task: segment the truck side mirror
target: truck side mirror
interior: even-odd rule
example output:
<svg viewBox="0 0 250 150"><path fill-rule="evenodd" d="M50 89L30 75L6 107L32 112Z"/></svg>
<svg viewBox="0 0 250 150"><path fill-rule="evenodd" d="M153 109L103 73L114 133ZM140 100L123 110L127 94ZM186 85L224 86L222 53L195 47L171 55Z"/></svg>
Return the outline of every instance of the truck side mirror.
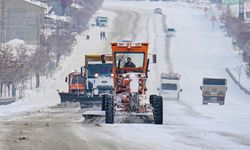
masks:
<svg viewBox="0 0 250 150"><path fill-rule="evenodd" d="M201 91L202 90L202 86L200 86Z"/></svg>
<svg viewBox="0 0 250 150"><path fill-rule="evenodd" d="M184 89L180 89L180 92L184 91L182 90Z"/></svg>
<svg viewBox="0 0 250 150"><path fill-rule="evenodd" d="M67 84L67 77L65 77L65 81Z"/></svg>
<svg viewBox="0 0 250 150"><path fill-rule="evenodd" d="M101 55L101 63L104 64L106 63L105 56L106 55Z"/></svg>
<svg viewBox="0 0 250 150"><path fill-rule="evenodd" d="M153 63L156 63L157 61L157 59L156 54L153 54L152 58L153 56Z"/></svg>
<svg viewBox="0 0 250 150"><path fill-rule="evenodd" d="M157 87L157 91L160 91L159 87L158 89Z"/></svg>
<svg viewBox="0 0 250 150"><path fill-rule="evenodd" d="M81 76L85 76L82 74L84 74L83 67L81 67Z"/></svg>

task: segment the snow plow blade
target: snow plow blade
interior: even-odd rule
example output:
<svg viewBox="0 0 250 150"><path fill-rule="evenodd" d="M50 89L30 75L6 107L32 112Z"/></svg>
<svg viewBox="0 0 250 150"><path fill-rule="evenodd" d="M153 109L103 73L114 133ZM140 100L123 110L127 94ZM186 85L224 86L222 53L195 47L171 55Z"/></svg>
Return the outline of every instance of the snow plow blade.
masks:
<svg viewBox="0 0 250 150"><path fill-rule="evenodd" d="M0 105L7 105L12 103L16 101L16 98L5 98L1 99L0 97Z"/></svg>
<svg viewBox="0 0 250 150"><path fill-rule="evenodd" d="M83 96L79 96L78 99L79 100L81 109L95 106L101 106L102 104L102 97L91 97Z"/></svg>
<svg viewBox="0 0 250 150"><path fill-rule="evenodd" d="M117 112L115 115L115 122L118 123L153 123L154 121L153 117L153 113L140 113L130 112L132 113L124 112ZM85 111L82 115L85 119L84 123L105 123L105 111Z"/></svg>
<svg viewBox="0 0 250 150"><path fill-rule="evenodd" d="M83 95L85 94L81 94L65 93L59 93L61 99L61 103L66 102L79 102L81 107L82 108L86 108L94 106L100 106L102 103L102 97L90 97Z"/></svg>
<svg viewBox="0 0 250 150"><path fill-rule="evenodd" d="M68 93L59 93L61 101L61 103L66 102L79 102L79 97L84 96L84 94L80 94Z"/></svg>

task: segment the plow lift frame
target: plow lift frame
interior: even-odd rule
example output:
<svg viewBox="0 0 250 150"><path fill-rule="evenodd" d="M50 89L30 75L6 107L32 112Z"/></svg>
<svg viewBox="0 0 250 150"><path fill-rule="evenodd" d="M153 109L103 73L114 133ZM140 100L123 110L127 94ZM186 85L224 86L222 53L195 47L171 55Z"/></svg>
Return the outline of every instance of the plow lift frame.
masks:
<svg viewBox="0 0 250 150"><path fill-rule="evenodd" d="M163 101L161 96L154 95L150 95L149 98L148 103L142 103L141 105L142 99L146 101L146 92L147 90L146 85L146 81L148 77L148 72L149 72L148 68L149 62L148 55L148 43L119 42L120 43L111 43L112 51L113 63L113 67L112 72L113 70L114 89L112 94L107 94L103 96L102 111L96 112L98 111L92 111L94 112L88 111L84 112L83 115L86 119L94 117L101 117L105 116L105 122L108 124L113 124L115 121L115 116L124 116L129 117L134 116L143 118L144 122L149 123L153 122L156 124L163 124ZM127 53L132 54L139 53L143 53L143 66L133 68L123 67L120 66L120 62L122 58L119 58L117 67L116 53ZM132 90L133 83L137 84L135 90ZM154 55L153 58L157 58ZM157 62L154 59L153 62ZM126 79L126 83L124 82Z"/></svg>

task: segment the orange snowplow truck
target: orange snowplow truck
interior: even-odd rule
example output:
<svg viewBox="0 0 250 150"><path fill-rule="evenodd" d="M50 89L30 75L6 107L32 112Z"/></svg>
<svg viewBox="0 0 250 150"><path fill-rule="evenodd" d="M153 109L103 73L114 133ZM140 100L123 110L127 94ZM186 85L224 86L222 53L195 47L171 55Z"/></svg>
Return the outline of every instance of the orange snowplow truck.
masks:
<svg viewBox="0 0 250 150"><path fill-rule="evenodd" d="M79 101L79 97L83 97L84 95L85 88L84 79L81 74L80 72L74 71L73 71L66 77L65 78L65 82L69 83L68 84L68 92L59 92L58 90L58 94L60 95L61 102L67 102L65 101L71 102L75 102Z"/></svg>
<svg viewBox="0 0 250 150"><path fill-rule="evenodd" d="M114 123L114 116L120 115L120 114L128 116L134 115L142 118L146 122L152 118L155 124L163 124L163 102L161 96L153 95L150 96L149 100L146 100L147 95L146 94L147 90L146 83L148 76L148 68L149 64L148 51L148 43L118 42L120 43L112 43L113 68L114 92L112 95L105 95L104 99L105 107L105 117L106 123L110 124ZM154 58L157 56L153 55L153 63L157 61Z"/></svg>
<svg viewBox="0 0 250 150"><path fill-rule="evenodd" d="M65 82L68 82L68 93L80 93L84 92L85 87L83 77L82 77L80 72L75 71L71 73L68 75L69 76L65 78Z"/></svg>

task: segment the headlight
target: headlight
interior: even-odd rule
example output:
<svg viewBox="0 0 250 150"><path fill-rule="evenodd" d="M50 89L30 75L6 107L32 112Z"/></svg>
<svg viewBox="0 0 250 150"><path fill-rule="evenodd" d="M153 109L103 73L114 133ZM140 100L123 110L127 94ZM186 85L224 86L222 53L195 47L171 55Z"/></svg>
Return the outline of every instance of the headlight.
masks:
<svg viewBox="0 0 250 150"><path fill-rule="evenodd" d="M98 89L94 89L93 91L93 95L99 95L99 90Z"/></svg>
<svg viewBox="0 0 250 150"><path fill-rule="evenodd" d="M96 77L94 78L96 78L100 75L96 73L94 76Z"/></svg>
<svg viewBox="0 0 250 150"><path fill-rule="evenodd" d="M112 73L111 76L112 77L115 75Z"/></svg>

